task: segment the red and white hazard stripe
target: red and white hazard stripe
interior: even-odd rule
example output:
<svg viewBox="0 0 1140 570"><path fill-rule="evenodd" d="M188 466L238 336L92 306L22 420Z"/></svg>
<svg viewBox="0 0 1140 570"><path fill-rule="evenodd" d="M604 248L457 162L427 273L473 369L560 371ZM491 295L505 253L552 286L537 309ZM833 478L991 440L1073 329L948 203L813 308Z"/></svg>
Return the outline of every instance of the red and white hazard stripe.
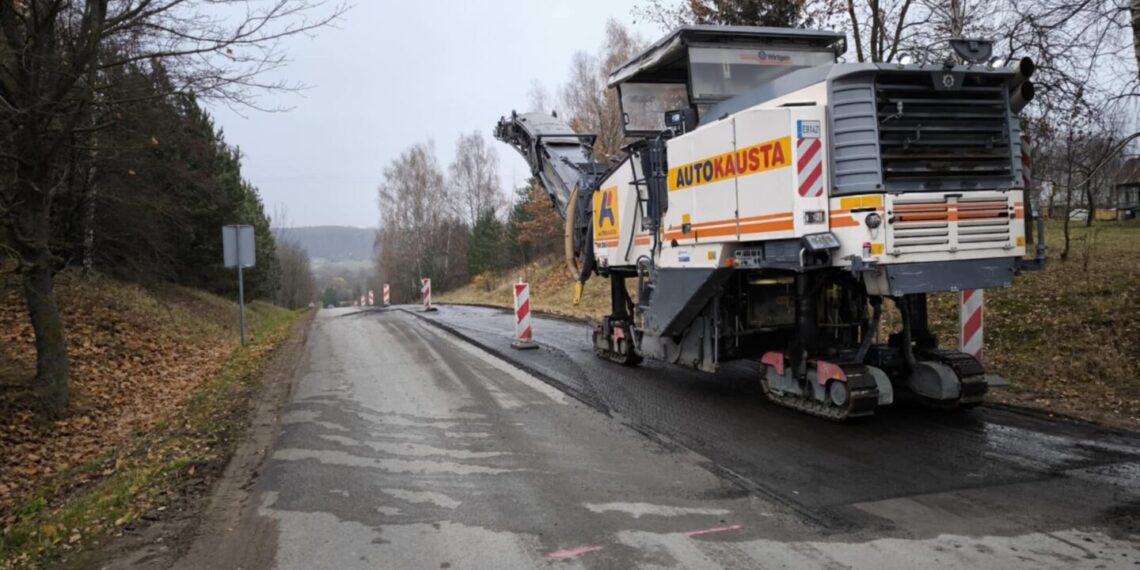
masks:
<svg viewBox="0 0 1140 570"><path fill-rule="evenodd" d="M383 284L383 289L382 293L383 297L383 306L389 306L390 302L390 293L389 284Z"/></svg>
<svg viewBox="0 0 1140 570"><path fill-rule="evenodd" d="M799 185L799 195L803 197L817 197L822 196L824 192L822 143L820 138L797 138L796 161Z"/></svg>
<svg viewBox="0 0 1140 570"><path fill-rule="evenodd" d="M971 355L982 362L983 354L984 304L984 289L974 289L961 292L960 315L960 341L961 351Z"/></svg>
<svg viewBox="0 0 1140 570"><path fill-rule="evenodd" d="M424 310L431 310L431 282L430 278L421 278L421 290L423 301Z"/></svg>
<svg viewBox="0 0 1140 570"><path fill-rule="evenodd" d="M368 300L368 305L371 306L375 305L374 292L375 291L370 289L367 294Z"/></svg>
<svg viewBox="0 0 1140 570"><path fill-rule="evenodd" d="M531 313L529 287L527 283L519 283L514 285L514 302L516 326L516 341L524 343L528 343L532 341Z"/></svg>

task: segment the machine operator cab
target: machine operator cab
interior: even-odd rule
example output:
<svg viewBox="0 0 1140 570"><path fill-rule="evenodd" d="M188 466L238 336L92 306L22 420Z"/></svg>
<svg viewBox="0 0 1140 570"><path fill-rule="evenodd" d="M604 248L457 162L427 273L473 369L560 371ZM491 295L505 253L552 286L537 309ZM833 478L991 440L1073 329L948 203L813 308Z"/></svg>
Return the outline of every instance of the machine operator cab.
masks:
<svg viewBox="0 0 1140 570"><path fill-rule="evenodd" d="M692 129L719 103L747 93L781 76L802 69L835 63L839 55L846 51L846 40L842 34L820 31L739 26L686 26L677 29L611 73L608 85L618 89L625 132L629 137L650 138L670 127L683 132Z"/></svg>

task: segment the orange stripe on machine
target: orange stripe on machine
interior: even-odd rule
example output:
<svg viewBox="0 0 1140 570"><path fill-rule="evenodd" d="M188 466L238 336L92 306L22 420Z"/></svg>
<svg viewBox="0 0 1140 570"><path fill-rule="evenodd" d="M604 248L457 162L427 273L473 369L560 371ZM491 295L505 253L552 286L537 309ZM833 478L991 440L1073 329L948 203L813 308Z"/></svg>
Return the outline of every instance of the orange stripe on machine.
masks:
<svg viewBox="0 0 1140 570"><path fill-rule="evenodd" d="M669 240L678 239L702 239L735 235L739 229L740 234L748 234L787 231L794 229L791 212L784 212L779 214L740 218L739 222L735 219L730 219L708 222L699 225L694 225L689 233L684 233L681 228L671 228L665 232L665 239Z"/></svg>

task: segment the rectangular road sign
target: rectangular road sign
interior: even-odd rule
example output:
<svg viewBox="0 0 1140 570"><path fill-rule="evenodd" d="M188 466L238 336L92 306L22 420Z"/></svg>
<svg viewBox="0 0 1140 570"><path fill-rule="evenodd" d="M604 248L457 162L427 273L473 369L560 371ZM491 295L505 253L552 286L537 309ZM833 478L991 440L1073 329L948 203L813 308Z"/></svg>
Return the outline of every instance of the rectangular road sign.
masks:
<svg viewBox="0 0 1140 570"><path fill-rule="evenodd" d="M254 229L252 225L225 225L223 229L224 266L229 269L238 267L247 268L255 266L255 246Z"/></svg>

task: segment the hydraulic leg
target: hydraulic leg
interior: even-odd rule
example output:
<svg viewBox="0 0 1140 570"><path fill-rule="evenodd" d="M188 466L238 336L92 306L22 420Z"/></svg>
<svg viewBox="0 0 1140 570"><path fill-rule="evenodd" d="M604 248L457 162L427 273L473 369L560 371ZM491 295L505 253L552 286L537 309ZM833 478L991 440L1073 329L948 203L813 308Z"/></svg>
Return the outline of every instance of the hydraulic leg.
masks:
<svg viewBox="0 0 1140 570"><path fill-rule="evenodd" d="M906 386L925 404L944 409L969 408L981 404L988 389L983 366L973 357L963 352L939 349L936 336L929 331L927 305L927 297L924 293L904 296L899 303L904 325L903 336L892 339L904 354L908 369L905 379Z"/></svg>
<svg viewBox="0 0 1140 570"><path fill-rule="evenodd" d="M612 273L609 277L611 288L611 314L595 327L593 334L593 342L596 354L601 357L625 365L638 365L642 360L635 344L631 321L632 301L626 288L625 276Z"/></svg>

